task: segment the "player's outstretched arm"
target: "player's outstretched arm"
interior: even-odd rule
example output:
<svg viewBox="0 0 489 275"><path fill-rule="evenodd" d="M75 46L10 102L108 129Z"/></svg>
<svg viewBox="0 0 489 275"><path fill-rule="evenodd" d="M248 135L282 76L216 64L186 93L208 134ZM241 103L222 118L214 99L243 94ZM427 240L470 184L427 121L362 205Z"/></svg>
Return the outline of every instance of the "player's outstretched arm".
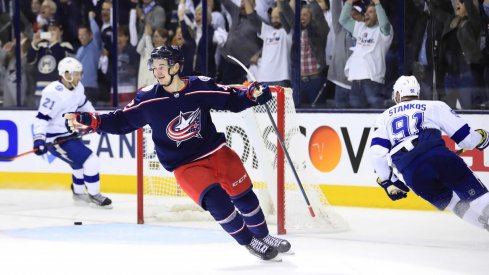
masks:
<svg viewBox="0 0 489 275"><path fill-rule="evenodd" d="M383 181L379 178L377 178L377 184L378 184L384 189L386 193L392 201L394 201L405 198L407 197L407 193L410 189L401 181L398 179L388 179Z"/></svg>
<svg viewBox="0 0 489 275"><path fill-rule="evenodd" d="M99 128L101 120L99 115L95 113L87 112L74 112L72 113L66 113L62 116L66 119L65 124L68 130L71 132L82 133L80 134L95 132Z"/></svg>

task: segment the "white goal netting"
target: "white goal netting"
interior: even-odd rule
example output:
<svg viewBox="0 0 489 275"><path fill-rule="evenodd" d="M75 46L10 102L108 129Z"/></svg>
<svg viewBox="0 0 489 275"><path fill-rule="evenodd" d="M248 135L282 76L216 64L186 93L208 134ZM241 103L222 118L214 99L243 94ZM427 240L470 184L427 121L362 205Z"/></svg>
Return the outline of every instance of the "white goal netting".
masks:
<svg viewBox="0 0 489 275"><path fill-rule="evenodd" d="M279 233L292 232L334 232L348 230L348 225L334 210L329 204L325 196L317 184L311 184L314 180L305 172L308 162L308 145L305 135L301 133L292 97L292 90L279 87L272 87L274 98L268 105L274 119L278 123L279 129L284 132L284 141L306 194L317 217L311 217L304 198L287 160L281 167L277 157L280 145L277 141L275 132L264 106L254 107L239 113L216 111L211 114L218 131L225 133L227 140L227 145L237 152L246 168L253 182L255 192L258 196L262 207L267 217L267 222L271 224L277 224ZM164 170L159 163L154 150L154 145L151 139L151 131L150 127L144 127L143 132L142 172L144 216L145 220L169 221L206 220L212 219L208 213L203 211L189 199L176 182L172 174ZM283 194L284 199L277 200L277 194Z"/></svg>

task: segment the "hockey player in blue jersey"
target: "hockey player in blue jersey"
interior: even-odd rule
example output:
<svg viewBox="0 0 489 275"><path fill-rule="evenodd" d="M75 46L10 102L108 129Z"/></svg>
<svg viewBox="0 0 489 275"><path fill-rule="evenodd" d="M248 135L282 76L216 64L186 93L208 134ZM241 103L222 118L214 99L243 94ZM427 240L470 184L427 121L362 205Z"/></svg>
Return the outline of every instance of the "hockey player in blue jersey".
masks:
<svg viewBox="0 0 489 275"><path fill-rule="evenodd" d="M469 150L476 148L482 150L488 147L489 143L488 132L482 129L474 130L444 102L419 100L420 86L414 76L401 76L396 82L393 88L393 99L396 105L383 112L377 119L377 129L374 134L371 145L371 154L373 165L378 176L377 182L384 188L388 196L393 200L405 198L410 188L419 196L441 210L447 209L466 221L476 226L489 230L489 195L487 187L478 179L462 159L446 147L442 137L442 131L463 148ZM393 168L398 170L404 180L405 184L392 174Z"/></svg>
<svg viewBox="0 0 489 275"><path fill-rule="evenodd" d="M84 87L80 81L83 69L82 64L74 58L70 57L66 57L59 62L58 69L60 80L52 82L43 89L39 108L34 123L34 147L36 155L42 155L48 151L52 154L70 165L73 168L71 189L73 193L73 198L76 204L89 204L93 206L104 208L112 208L112 203L110 199L100 193L99 162L97 155L84 145L80 139L74 138L55 146L50 147L46 146L46 142L51 142L62 139L66 139L74 134L66 130L63 114L69 112L82 111L95 112L94 108L91 103L86 97L84 91Z"/></svg>
<svg viewBox="0 0 489 275"><path fill-rule="evenodd" d="M192 76L184 78L179 77L184 60L181 49L175 46L162 46L154 49L148 62L148 66L157 80L156 84L145 87L139 91L133 101L122 110L100 115L93 113L76 113L66 114L67 124L72 131L98 131L116 134L126 134L146 125L150 126L157 156L165 169L172 171L179 185L195 202L208 211L227 233L231 235L239 244L243 245L254 255L264 260L274 259L279 252L287 252L290 248L290 242L269 235L269 231L257 197L253 191L251 181L239 157L231 148L227 147L224 134L217 132L210 115L210 109L239 112L253 106L267 102L271 97L270 88L253 82L248 88L241 88L217 85L212 78L201 76Z"/></svg>

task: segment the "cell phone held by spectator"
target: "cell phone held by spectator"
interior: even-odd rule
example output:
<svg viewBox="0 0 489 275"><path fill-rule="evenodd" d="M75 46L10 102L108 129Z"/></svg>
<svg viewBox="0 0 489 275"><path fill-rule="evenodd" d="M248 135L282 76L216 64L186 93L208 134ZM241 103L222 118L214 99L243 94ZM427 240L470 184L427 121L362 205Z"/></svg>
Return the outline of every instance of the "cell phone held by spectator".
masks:
<svg viewBox="0 0 489 275"><path fill-rule="evenodd" d="M51 33L49 32L41 32L40 35L41 40L50 40L51 38Z"/></svg>

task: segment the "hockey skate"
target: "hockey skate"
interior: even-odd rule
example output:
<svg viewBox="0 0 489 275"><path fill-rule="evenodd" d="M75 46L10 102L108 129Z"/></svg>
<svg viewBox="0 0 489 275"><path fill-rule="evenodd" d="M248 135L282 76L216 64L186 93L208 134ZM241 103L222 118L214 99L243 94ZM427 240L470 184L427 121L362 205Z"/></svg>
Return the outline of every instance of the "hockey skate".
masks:
<svg viewBox="0 0 489 275"><path fill-rule="evenodd" d="M89 204L90 202L90 200L88 194L84 193L80 194L74 192L73 184L71 184L71 187L73 199L75 205L80 205L84 206Z"/></svg>
<svg viewBox="0 0 489 275"><path fill-rule="evenodd" d="M90 206L98 208L102 208L111 209L113 208L112 203L112 202L109 198L102 195L102 194L99 193L95 195L88 195L90 202Z"/></svg>
<svg viewBox="0 0 489 275"><path fill-rule="evenodd" d="M262 239L261 240L265 243L275 248L281 253L286 253L290 251L291 245L287 240L286 240L271 236L272 235L268 235Z"/></svg>
<svg viewBox="0 0 489 275"><path fill-rule="evenodd" d="M266 261L270 260L277 261L281 261L281 259L277 257L278 253L278 250L273 247L254 237L253 236L251 243L245 246L249 251L250 253L259 258Z"/></svg>

